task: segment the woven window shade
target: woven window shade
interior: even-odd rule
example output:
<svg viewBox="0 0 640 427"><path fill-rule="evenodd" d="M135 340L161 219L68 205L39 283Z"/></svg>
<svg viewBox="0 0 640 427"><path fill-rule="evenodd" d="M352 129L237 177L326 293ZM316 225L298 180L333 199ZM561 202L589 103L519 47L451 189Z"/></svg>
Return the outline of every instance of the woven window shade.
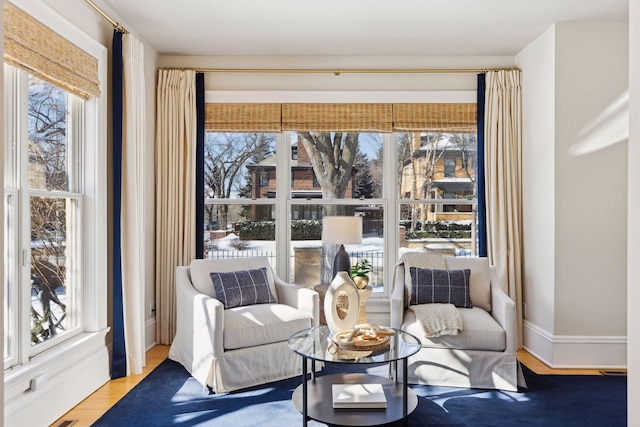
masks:
<svg viewBox="0 0 640 427"><path fill-rule="evenodd" d="M31 74L81 97L87 99L91 96L100 97L97 59L87 53L23 11L5 0L4 5L4 62L24 70Z"/></svg>
<svg viewBox="0 0 640 427"><path fill-rule="evenodd" d="M477 108L475 103L441 104L393 104L393 115L394 131L426 131L456 133L475 133L477 129L477 121L476 112Z"/></svg>
<svg viewBox="0 0 640 427"><path fill-rule="evenodd" d="M296 103L294 104L282 104L282 130L307 131L363 132L392 132L392 104L302 104Z"/></svg>
<svg viewBox="0 0 640 427"><path fill-rule="evenodd" d="M205 130L214 132L279 132L281 129L281 105L277 103L261 103L249 104L239 103L235 104L229 103L222 103L218 104L205 104Z"/></svg>

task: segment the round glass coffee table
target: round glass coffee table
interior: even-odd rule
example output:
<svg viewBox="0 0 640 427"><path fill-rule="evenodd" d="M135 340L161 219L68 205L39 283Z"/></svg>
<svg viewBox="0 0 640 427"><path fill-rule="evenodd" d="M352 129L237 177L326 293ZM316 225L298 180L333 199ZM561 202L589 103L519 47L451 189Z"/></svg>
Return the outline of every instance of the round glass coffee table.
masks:
<svg viewBox="0 0 640 427"><path fill-rule="evenodd" d="M408 333L394 328L384 328L396 332L390 338L388 347L369 354L357 352L336 352L334 348L330 348L332 334L327 326L323 325L300 331L291 336L288 342L290 349L302 357L302 383L293 393L292 400L297 409L303 414L303 427L310 418L331 424L350 426L364 426L384 424L402 419L406 425L407 417L417 406L417 396L407 385L407 358L420 350L421 344L418 338ZM333 384L381 384L384 391L387 403L386 408L378 409L364 408L334 409L333 405L332 388ZM345 373L315 376L315 361L329 363L338 363L356 365L382 363L389 363L390 374L389 378L362 373ZM398 382L397 367L398 360L402 366L402 382ZM309 377L308 360L311 360L311 379ZM390 375L393 370L395 379Z"/></svg>

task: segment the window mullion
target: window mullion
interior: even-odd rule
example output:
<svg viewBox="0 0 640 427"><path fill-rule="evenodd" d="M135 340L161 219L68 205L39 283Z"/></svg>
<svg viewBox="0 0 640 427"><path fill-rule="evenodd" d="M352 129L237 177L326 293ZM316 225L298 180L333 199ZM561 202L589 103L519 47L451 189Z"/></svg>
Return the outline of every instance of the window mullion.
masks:
<svg viewBox="0 0 640 427"><path fill-rule="evenodd" d="M18 201L17 225L18 229L18 254L19 258L17 304L18 310L18 335L15 340L19 350L18 361L22 364L29 362L31 343L27 338L31 333L31 266L30 243L31 239L30 226L30 194L28 186L29 179L28 120L28 74L16 70L18 77L16 81L17 95L16 112L20 113L14 118L15 134L17 143L18 169L17 173Z"/></svg>
<svg viewBox="0 0 640 427"><path fill-rule="evenodd" d="M393 280L393 274L398 253L399 242L398 238L399 214L399 204L395 201L398 199L397 168L397 135L394 133L384 135L384 152L383 175L390 178L383 180L383 197L385 202L384 231L384 241L385 265L384 263L385 296L390 297L394 285Z"/></svg>
<svg viewBox="0 0 640 427"><path fill-rule="evenodd" d="M289 278L290 258L289 254L290 250L290 231L291 215L288 201L290 200L290 180L291 172L290 163L291 153L290 132L282 132L277 134L276 153L277 159L277 163L280 167L276 167L276 240L276 269L277 275L288 282Z"/></svg>

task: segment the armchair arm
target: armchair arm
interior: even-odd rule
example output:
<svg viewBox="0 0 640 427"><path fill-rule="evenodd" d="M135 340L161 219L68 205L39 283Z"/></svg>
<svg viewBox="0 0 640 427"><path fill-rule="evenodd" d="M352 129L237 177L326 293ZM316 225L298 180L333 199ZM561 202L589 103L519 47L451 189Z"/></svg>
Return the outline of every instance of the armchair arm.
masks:
<svg viewBox="0 0 640 427"><path fill-rule="evenodd" d="M505 330L506 336L506 346L505 351L508 353L515 353L517 345L517 336L516 311L515 302L507 295L499 284L493 281L491 283L491 298L492 310L491 315L500 325Z"/></svg>
<svg viewBox="0 0 640 427"><path fill-rule="evenodd" d="M399 330L403 322L405 307L405 274L404 265L395 266L395 275L394 288L391 296L390 305L390 326Z"/></svg>
<svg viewBox="0 0 640 427"><path fill-rule="evenodd" d="M223 343L224 305L216 299L200 293L193 287L189 275L189 267L176 267L176 335L172 343L169 356L173 360L180 362L201 384L205 385L209 375L213 359L221 356L224 352Z"/></svg>
<svg viewBox="0 0 640 427"><path fill-rule="evenodd" d="M317 292L313 290L284 282L282 279L274 275L274 282L276 289L278 300L280 303L288 305L297 309L309 315L312 319L312 326L319 326L319 296Z"/></svg>

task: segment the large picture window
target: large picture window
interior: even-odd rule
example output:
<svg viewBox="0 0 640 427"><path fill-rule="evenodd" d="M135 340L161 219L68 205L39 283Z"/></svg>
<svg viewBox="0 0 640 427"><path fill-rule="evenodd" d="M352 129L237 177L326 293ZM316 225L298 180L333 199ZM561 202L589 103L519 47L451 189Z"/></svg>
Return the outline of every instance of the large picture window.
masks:
<svg viewBox="0 0 640 427"><path fill-rule="evenodd" d="M333 103L325 109L317 105L283 104L283 128L286 117L290 127L326 128L333 125L346 131L317 130L303 131L292 130L269 133L240 133L208 132L205 145L205 238L206 256L212 258L258 255L267 256L281 276L298 285L309 287L332 280L332 260L340 245L322 243L323 217L328 216L362 216L362 243L344 245L352 264L365 257L373 267L368 280L376 296L388 296L393 267L403 251L431 249L447 255L468 256L476 253L476 186L475 182L476 146L474 115L465 131L440 123L432 129L400 132L354 131L360 125L370 128L392 126L386 122L378 125L368 112L384 115L385 108L373 105L356 106L358 122L338 123L332 114L344 111ZM424 115L421 111L407 106L399 111L412 127ZM430 117L442 118L438 108L448 108L447 103L434 108ZM223 105L209 111L226 111ZM252 111L249 103L243 112Z"/></svg>

